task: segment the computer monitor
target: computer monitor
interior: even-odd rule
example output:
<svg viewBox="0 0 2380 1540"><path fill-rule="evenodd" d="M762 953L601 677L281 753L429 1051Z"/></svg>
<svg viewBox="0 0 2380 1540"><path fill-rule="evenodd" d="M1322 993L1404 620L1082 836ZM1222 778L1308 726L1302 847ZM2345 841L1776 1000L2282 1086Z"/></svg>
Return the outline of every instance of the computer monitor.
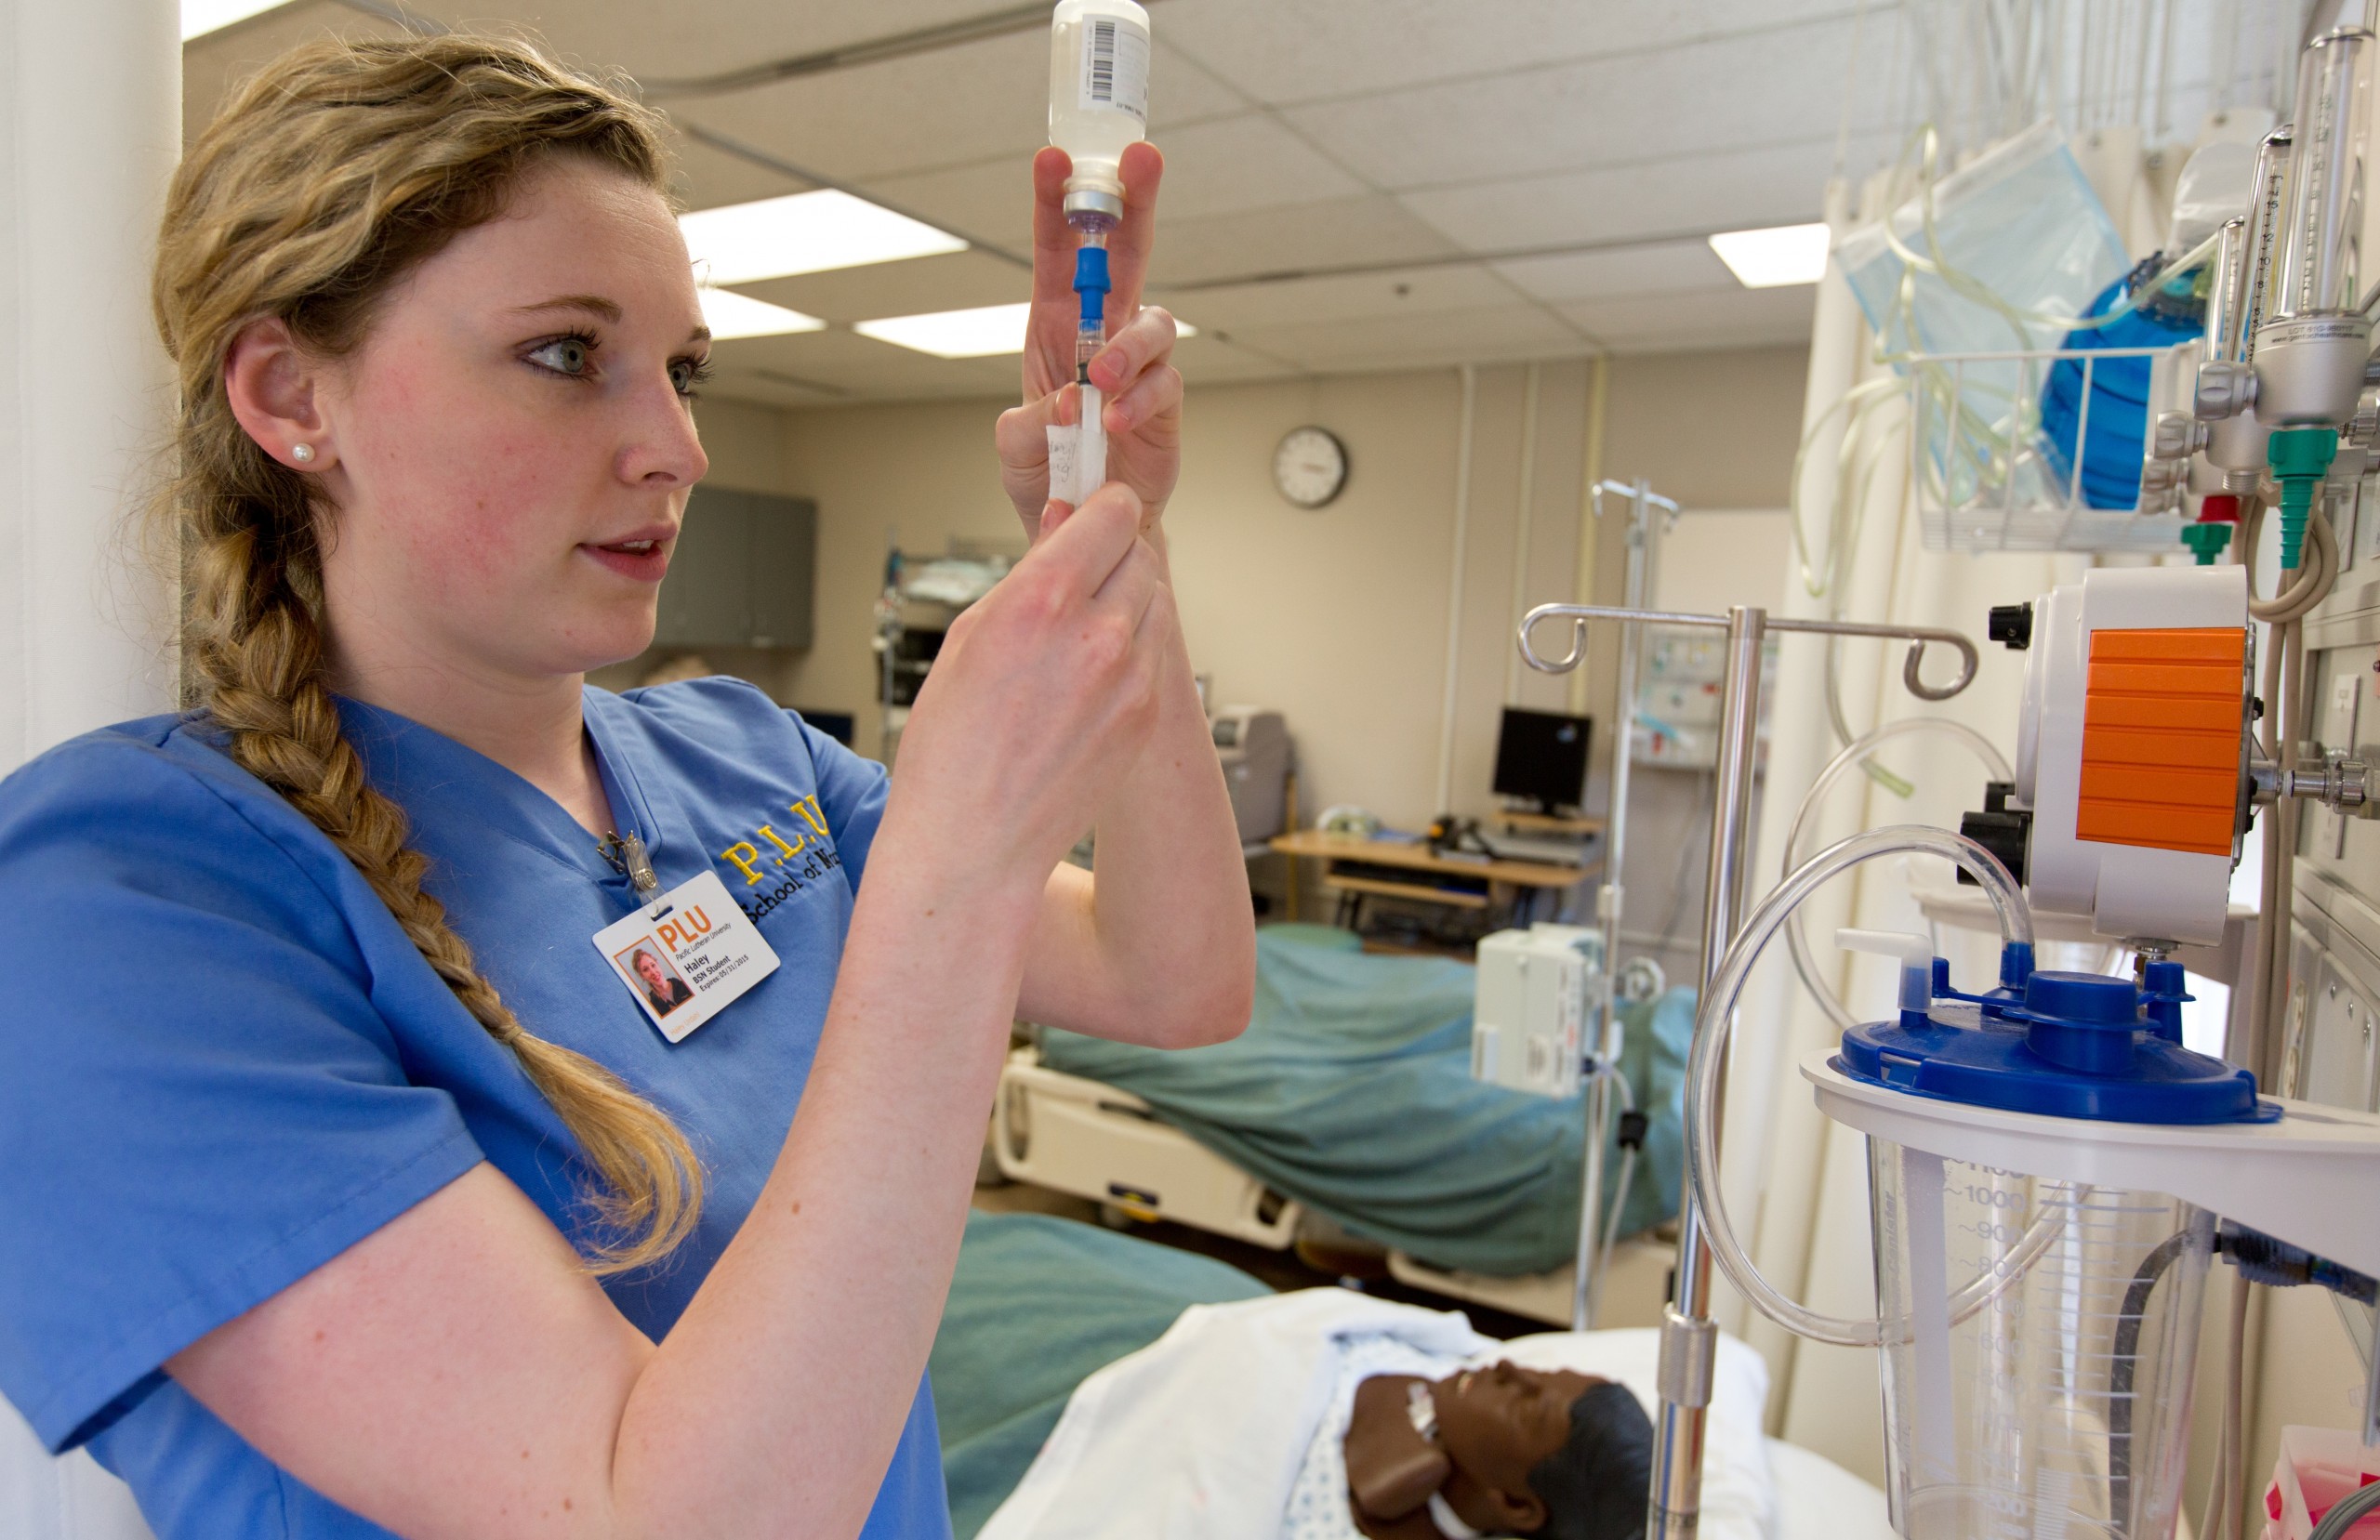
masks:
<svg viewBox="0 0 2380 1540"><path fill-rule="evenodd" d="M1492 788L1499 796L1533 800L1543 813L1551 814L1562 807L1579 807L1583 796L1587 773L1591 721L1590 717L1507 707L1502 712Z"/></svg>

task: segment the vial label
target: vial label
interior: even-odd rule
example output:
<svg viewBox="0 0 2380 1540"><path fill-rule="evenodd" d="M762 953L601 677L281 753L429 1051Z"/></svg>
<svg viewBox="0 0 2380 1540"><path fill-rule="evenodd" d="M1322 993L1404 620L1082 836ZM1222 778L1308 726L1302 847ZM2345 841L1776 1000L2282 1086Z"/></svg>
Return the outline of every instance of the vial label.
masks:
<svg viewBox="0 0 2380 1540"><path fill-rule="evenodd" d="M1083 31L1081 103L1084 108L1117 108L1146 124L1149 60L1149 42L1146 35L1110 18L1088 19Z"/></svg>

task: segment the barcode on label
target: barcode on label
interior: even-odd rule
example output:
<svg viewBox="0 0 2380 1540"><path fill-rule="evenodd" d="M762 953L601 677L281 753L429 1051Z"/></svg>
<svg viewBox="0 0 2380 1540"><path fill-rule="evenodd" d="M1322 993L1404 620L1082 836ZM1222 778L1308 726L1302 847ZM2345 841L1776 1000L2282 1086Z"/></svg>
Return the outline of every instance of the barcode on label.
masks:
<svg viewBox="0 0 2380 1540"><path fill-rule="evenodd" d="M1087 52L1087 94L1091 102L1111 106L1115 99L1115 78L1117 27L1112 20L1098 19L1090 21Z"/></svg>
<svg viewBox="0 0 2380 1540"><path fill-rule="evenodd" d="M1081 103L1085 108L1110 107L1124 111L1146 123L1149 51L1146 35L1110 18L1092 18L1085 20L1081 54Z"/></svg>

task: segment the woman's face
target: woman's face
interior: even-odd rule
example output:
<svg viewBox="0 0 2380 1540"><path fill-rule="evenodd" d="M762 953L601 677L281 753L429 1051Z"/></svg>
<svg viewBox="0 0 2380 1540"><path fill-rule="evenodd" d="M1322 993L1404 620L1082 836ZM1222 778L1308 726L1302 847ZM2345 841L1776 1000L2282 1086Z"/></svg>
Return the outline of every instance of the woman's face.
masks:
<svg viewBox="0 0 2380 1540"><path fill-rule="evenodd" d="M708 347L685 244L662 197L617 170L563 154L529 171L501 217L464 232L385 296L361 348L325 375L316 396L336 456L322 476L332 504L324 568L335 645L353 655L401 659L488 681L570 675L638 654L653 637L657 593L692 487L707 470L687 401Z"/></svg>
<svg viewBox="0 0 2380 1540"><path fill-rule="evenodd" d="M652 953L639 952L633 959L633 965L652 991L657 994L667 994L666 979L657 958Z"/></svg>

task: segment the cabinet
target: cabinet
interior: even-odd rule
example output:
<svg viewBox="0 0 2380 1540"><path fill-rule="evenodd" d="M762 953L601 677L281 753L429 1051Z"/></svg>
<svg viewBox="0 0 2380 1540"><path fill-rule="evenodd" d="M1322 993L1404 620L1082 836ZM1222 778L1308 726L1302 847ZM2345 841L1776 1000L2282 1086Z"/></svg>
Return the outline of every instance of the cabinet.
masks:
<svg viewBox="0 0 2380 1540"><path fill-rule="evenodd" d="M691 493L681 533L660 593L654 645L667 647L736 646L806 648L812 645L817 507L813 500L703 485Z"/></svg>

